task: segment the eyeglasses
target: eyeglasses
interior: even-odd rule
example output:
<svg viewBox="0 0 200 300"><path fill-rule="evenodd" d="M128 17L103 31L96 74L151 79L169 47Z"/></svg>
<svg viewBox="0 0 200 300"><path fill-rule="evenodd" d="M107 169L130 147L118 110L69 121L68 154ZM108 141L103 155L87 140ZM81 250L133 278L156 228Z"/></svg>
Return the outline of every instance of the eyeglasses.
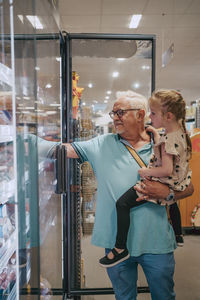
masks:
<svg viewBox="0 0 200 300"><path fill-rule="evenodd" d="M126 109L124 110L120 109L116 111L111 111L109 114L109 115L113 120L116 113L119 118L121 118L126 112L131 111L140 110L138 109Z"/></svg>

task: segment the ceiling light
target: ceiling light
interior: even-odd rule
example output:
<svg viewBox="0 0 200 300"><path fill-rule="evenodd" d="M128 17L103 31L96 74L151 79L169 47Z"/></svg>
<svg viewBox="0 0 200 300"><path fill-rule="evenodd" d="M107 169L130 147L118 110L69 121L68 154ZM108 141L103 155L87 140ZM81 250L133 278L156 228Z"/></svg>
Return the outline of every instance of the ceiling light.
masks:
<svg viewBox="0 0 200 300"><path fill-rule="evenodd" d="M94 103L98 103L98 101L97 100L93 100Z"/></svg>
<svg viewBox="0 0 200 300"><path fill-rule="evenodd" d="M92 88L93 86L92 82L91 84L90 82L88 85L89 88Z"/></svg>
<svg viewBox="0 0 200 300"><path fill-rule="evenodd" d="M58 103L51 103L50 106L59 107L61 105Z"/></svg>
<svg viewBox="0 0 200 300"><path fill-rule="evenodd" d="M61 58L60 57L56 57L56 61L59 61L57 62L61 61Z"/></svg>
<svg viewBox="0 0 200 300"><path fill-rule="evenodd" d="M84 106L87 104L84 102L81 104Z"/></svg>
<svg viewBox="0 0 200 300"><path fill-rule="evenodd" d="M29 114L31 112L27 111L22 111L23 114Z"/></svg>
<svg viewBox="0 0 200 300"><path fill-rule="evenodd" d="M112 73L112 77L114 77L115 78L119 76L119 72L116 71Z"/></svg>
<svg viewBox="0 0 200 300"><path fill-rule="evenodd" d="M169 63L174 56L174 43L172 43L170 47L162 54L162 67L166 67L167 63L168 65Z"/></svg>
<svg viewBox="0 0 200 300"><path fill-rule="evenodd" d="M42 24L37 16L29 15L26 16L26 17L35 29L43 29L43 25Z"/></svg>
<svg viewBox="0 0 200 300"><path fill-rule="evenodd" d="M104 100L104 103L108 103L108 101L106 100Z"/></svg>
<svg viewBox="0 0 200 300"><path fill-rule="evenodd" d="M28 100L30 100L30 97L26 96L23 96L23 99Z"/></svg>
<svg viewBox="0 0 200 300"><path fill-rule="evenodd" d="M47 84L46 84L45 88L51 88L53 86L49 83Z"/></svg>
<svg viewBox="0 0 200 300"><path fill-rule="evenodd" d="M107 93L109 95L113 92L109 90L105 93Z"/></svg>
<svg viewBox="0 0 200 300"><path fill-rule="evenodd" d="M41 70L39 69L41 68L36 66L35 69L37 71Z"/></svg>
<svg viewBox="0 0 200 300"><path fill-rule="evenodd" d="M150 66L144 65L142 67L143 70L149 70L150 68Z"/></svg>
<svg viewBox="0 0 200 300"><path fill-rule="evenodd" d="M133 88L138 89L140 86L141 85L137 82L136 81L133 85Z"/></svg>
<svg viewBox="0 0 200 300"><path fill-rule="evenodd" d="M135 14L137 15L132 15L131 22L130 20L129 28L137 28L141 19L142 15L140 14Z"/></svg>
<svg viewBox="0 0 200 300"><path fill-rule="evenodd" d="M117 58L118 61L124 61L126 59L124 58Z"/></svg>
<svg viewBox="0 0 200 300"><path fill-rule="evenodd" d="M24 107L25 109L34 110L36 108L32 107Z"/></svg>
<svg viewBox="0 0 200 300"><path fill-rule="evenodd" d="M48 115L52 115L57 113L57 111L46 111L47 116Z"/></svg>
<svg viewBox="0 0 200 300"><path fill-rule="evenodd" d="M22 23L24 23L24 19L23 15L18 15L18 17Z"/></svg>
<svg viewBox="0 0 200 300"><path fill-rule="evenodd" d="M106 95L105 99L109 99L111 97L107 96Z"/></svg>

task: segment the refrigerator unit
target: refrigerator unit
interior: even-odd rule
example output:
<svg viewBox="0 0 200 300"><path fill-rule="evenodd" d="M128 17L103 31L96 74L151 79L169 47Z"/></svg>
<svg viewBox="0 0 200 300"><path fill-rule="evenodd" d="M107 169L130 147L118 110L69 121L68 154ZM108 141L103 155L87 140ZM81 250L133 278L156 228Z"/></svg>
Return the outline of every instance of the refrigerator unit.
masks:
<svg viewBox="0 0 200 300"><path fill-rule="evenodd" d="M61 143L89 139L99 135L113 131L112 121L107 114L112 108L116 91L132 89L149 97L155 86L155 36L150 35L114 34L70 34L63 32L58 34L45 34L13 35L12 40L9 35L3 39L7 53L12 50L0 67L0 72L6 69L7 74L1 86L0 102L1 106L0 171L0 210L0 258L1 262L0 273L0 290L2 299L39 299L41 295L45 299L79 299L85 295L99 295L114 294L111 285L104 272L98 265L98 259L105 251L89 244L95 219L96 193L98 186L91 166L87 163L80 165L78 161L66 158L66 152ZM137 292L149 292L148 287L140 286Z"/></svg>

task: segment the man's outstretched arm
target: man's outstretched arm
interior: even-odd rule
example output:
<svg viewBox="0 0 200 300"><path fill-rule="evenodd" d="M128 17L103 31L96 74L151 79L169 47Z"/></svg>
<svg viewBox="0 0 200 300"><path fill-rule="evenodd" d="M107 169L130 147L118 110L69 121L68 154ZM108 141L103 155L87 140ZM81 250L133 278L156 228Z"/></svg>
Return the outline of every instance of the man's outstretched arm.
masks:
<svg viewBox="0 0 200 300"><path fill-rule="evenodd" d="M66 147L67 151L67 157L70 158L76 158L76 159L80 157L78 155L70 143L64 143L62 144Z"/></svg>

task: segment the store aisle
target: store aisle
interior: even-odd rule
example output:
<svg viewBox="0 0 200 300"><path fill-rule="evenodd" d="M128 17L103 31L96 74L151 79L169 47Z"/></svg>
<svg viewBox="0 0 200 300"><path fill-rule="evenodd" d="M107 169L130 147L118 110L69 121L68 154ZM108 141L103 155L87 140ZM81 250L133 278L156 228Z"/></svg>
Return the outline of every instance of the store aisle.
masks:
<svg viewBox="0 0 200 300"><path fill-rule="evenodd" d="M200 261L199 257L200 249L200 236L196 235L188 235L184 237L185 240L184 247L178 247L175 253L176 266L175 273L175 284L176 300L200 300ZM109 287L110 285L109 281L107 277L104 269L99 267L97 263L99 255L102 253L102 249L90 245L90 237L83 239L83 253L85 270L85 282L87 287ZM85 296L81 298L84 300L113 300L115 299L114 295L106 295L104 296ZM138 286L147 286L146 280L143 273L141 269L139 269L139 275ZM138 300L151 300L150 294L138 294Z"/></svg>
<svg viewBox="0 0 200 300"><path fill-rule="evenodd" d="M200 249L200 235L189 235L185 237L185 242L183 248L179 247L175 252L176 265L175 278L175 288L177 296L177 300L200 300L200 261L199 257Z"/></svg>

